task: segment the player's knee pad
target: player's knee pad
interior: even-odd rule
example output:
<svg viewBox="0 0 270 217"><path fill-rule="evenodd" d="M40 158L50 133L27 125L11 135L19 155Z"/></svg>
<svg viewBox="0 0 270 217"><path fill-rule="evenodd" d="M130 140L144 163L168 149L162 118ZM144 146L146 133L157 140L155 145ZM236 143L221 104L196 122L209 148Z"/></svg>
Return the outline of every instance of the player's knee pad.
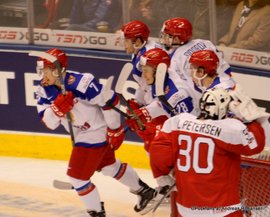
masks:
<svg viewBox="0 0 270 217"><path fill-rule="evenodd" d="M69 176L70 182L80 196L81 196L85 195L89 193L95 189L95 185L88 180L87 181L74 178L70 177Z"/></svg>
<svg viewBox="0 0 270 217"><path fill-rule="evenodd" d="M116 175L122 166L122 164L119 160L115 159L117 160L112 164L105 167L103 167L101 171L103 175L113 177Z"/></svg>

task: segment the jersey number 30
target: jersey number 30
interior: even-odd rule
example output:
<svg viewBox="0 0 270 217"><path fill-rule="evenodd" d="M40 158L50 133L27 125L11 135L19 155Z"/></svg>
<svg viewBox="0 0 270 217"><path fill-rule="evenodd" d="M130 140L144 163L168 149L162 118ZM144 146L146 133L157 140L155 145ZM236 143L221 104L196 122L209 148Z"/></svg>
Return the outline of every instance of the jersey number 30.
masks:
<svg viewBox="0 0 270 217"><path fill-rule="evenodd" d="M192 166L196 173L208 174L209 173L213 170L213 157L215 145L214 141L210 138L200 137L196 138L195 141L192 141L192 137L188 135L184 135L182 134L178 136L179 151L179 155L185 157L185 165L182 165L183 162L178 158L177 161L177 167L179 171L188 172ZM208 166L204 167L200 167L199 162L200 151L200 147L202 144L208 146L207 153L207 159L203 159L201 160L206 160ZM192 144L194 145L193 152L193 160L191 157L190 153L192 148ZM182 144L186 144L187 149L182 149L181 146Z"/></svg>

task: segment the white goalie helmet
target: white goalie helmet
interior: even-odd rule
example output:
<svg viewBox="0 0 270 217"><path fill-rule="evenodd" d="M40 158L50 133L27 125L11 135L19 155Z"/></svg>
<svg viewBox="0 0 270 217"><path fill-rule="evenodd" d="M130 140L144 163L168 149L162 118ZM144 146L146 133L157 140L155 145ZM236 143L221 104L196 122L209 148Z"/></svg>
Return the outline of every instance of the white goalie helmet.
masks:
<svg viewBox="0 0 270 217"><path fill-rule="evenodd" d="M223 119L226 117L228 110L229 104L232 100L231 95L230 97L229 91L222 88L214 88L204 92L200 100L200 105L201 113L199 117L200 118L210 119L217 120Z"/></svg>

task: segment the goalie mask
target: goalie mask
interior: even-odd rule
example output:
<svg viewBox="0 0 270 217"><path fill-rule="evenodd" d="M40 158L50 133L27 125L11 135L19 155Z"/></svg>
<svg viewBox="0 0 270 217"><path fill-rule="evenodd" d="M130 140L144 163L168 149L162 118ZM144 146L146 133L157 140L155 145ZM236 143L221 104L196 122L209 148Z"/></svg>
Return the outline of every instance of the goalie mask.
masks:
<svg viewBox="0 0 270 217"><path fill-rule="evenodd" d="M224 119L226 117L228 110L229 104L231 101L231 97L228 91L222 88L214 88L204 92L201 98L199 103L201 111L201 115L197 118L211 119L216 120Z"/></svg>
<svg viewBox="0 0 270 217"><path fill-rule="evenodd" d="M39 58L37 62L37 67L36 69L38 74L40 75L44 74L44 69L46 68L50 68L53 72L53 74L56 78L58 75L57 70L53 63L48 60L44 58ZM50 49L45 52L47 53L55 57L56 57L60 64L62 69L64 70L67 66L67 57L65 53L59 49L53 48L55 49Z"/></svg>

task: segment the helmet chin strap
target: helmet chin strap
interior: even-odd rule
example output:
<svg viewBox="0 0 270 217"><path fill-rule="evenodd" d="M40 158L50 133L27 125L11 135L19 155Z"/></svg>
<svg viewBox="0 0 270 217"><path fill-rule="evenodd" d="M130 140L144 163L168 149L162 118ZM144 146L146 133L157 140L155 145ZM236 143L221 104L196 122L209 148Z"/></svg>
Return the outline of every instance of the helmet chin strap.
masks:
<svg viewBox="0 0 270 217"><path fill-rule="evenodd" d="M56 72L59 70L55 69L53 70L52 75L57 78L59 78L59 76L63 76L64 71L65 73L65 68L64 67L60 70L63 70L59 73ZM55 85L60 86L61 85L59 79L56 79L54 83Z"/></svg>
<svg viewBox="0 0 270 217"><path fill-rule="evenodd" d="M135 43L133 43L133 46L135 50L135 53L139 53L138 52L141 48L145 46L146 42L145 40L142 45L138 46L135 45Z"/></svg>
<svg viewBox="0 0 270 217"><path fill-rule="evenodd" d="M197 78L199 88L204 91L205 89L206 91L206 87L203 86L202 81L205 77L206 79L207 74L205 74L205 75L201 77L197 77L196 73L197 75L197 72L195 71L193 72L193 76L196 80Z"/></svg>

